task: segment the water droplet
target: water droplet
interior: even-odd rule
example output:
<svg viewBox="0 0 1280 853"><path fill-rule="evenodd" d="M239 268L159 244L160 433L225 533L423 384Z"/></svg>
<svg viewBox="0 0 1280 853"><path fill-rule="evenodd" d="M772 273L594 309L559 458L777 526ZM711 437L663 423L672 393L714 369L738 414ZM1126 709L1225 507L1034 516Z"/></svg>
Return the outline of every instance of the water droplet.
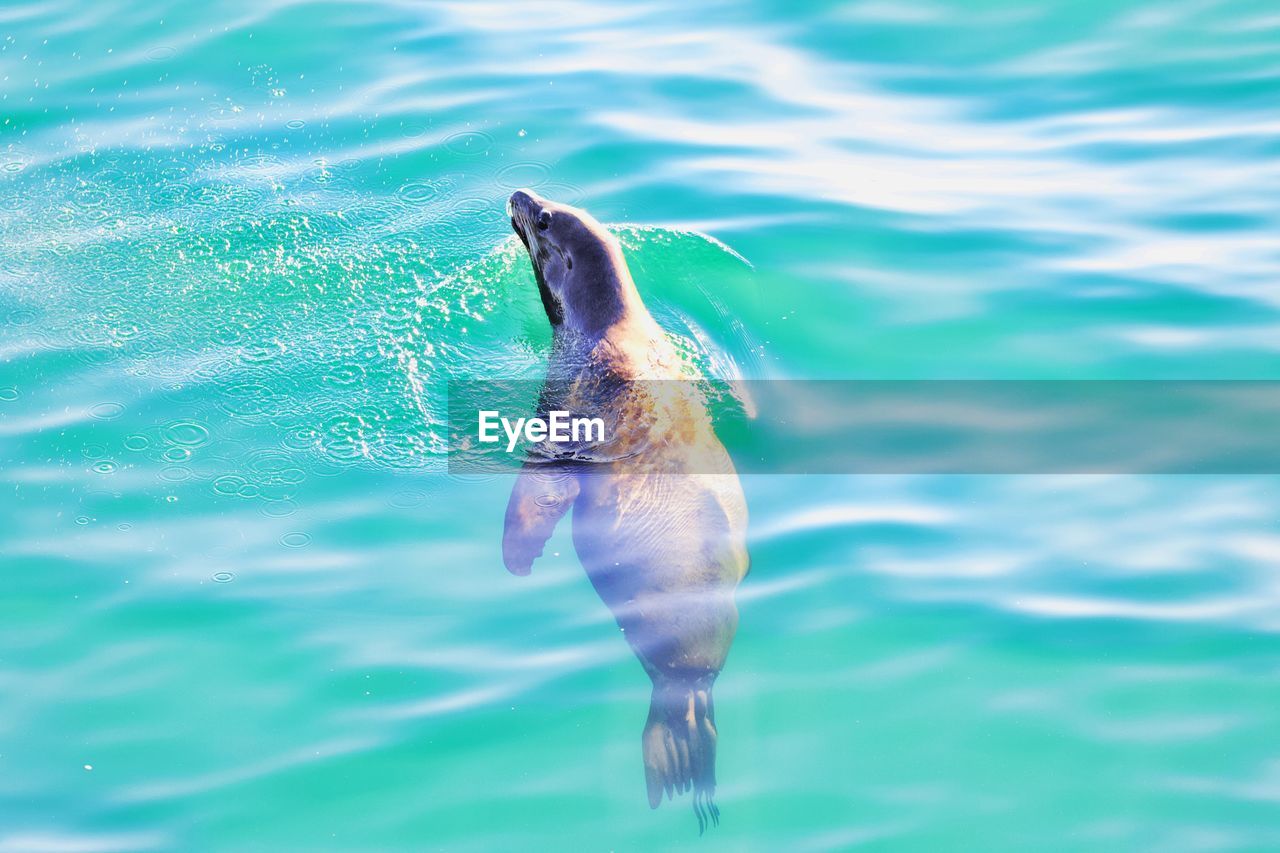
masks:
<svg viewBox="0 0 1280 853"><path fill-rule="evenodd" d="M164 438L171 443L187 447L195 447L202 446L209 441L209 432L207 428L197 422L189 421L179 421L168 424L163 430Z"/></svg>
<svg viewBox="0 0 1280 853"><path fill-rule="evenodd" d="M145 435L135 434L125 438L123 443L125 448L130 451L139 452L144 450L150 445L150 441Z"/></svg>
<svg viewBox="0 0 1280 853"><path fill-rule="evenodd" d="M213 488L216 493L229 496L238 494L239 490L248 483L243 477L236 475L225 475L214 480L213 484Z"/></svg>
<svg viewBox="0 0 1280 853"><path fill-rule="evenodd" d="M307 546L311 540L311 536L304 532L290 532L281 537L281 544L291 548L299 548Z"/></svg>
<svg viewBox="0 0 1280 853"><path fill-rule="evenodd" d="M492 147L493 139L489 134L482 131L463 131L448 136L444 141L445 146L454 153L469 156L477 156L485 153Z"/></svg>
<svg viewBox="0 0 1280 853"><path fill-rule="evenodd" d="M106 402L96 404L90 408L89 412L90 416L98 420L106 421L117 418L124 412L124 405L117 402Z"/></svg>
<svg viewBox="0 0 1280 853"><path fill-rule="evenodd" d="M340 387L351 387L361 382L365 375L365 369L359 365L352 364L336 367L324 376L322 381Z"/></svg>
<svg viewBox="0 0 1280 853"><path fill-rule="evenodd" d="M412 508L420 506L425 502L427 497L426 493L419 490L404 490L394 493L389 502L390 506L397 508Z"/></svg>
<svg viewBox="0 0 1280 853"><path fill-rule="evenodd" d="M161 470L160 475L161 479L171 482L180 482L191 478L192 474L191 470L184 466L169 466Z"/></svg>
<svg viewBox="0 0 1280 853"><path fill-rule="evenodd" d="M273 518L282 518L287 517L295 513L298 509L296 502L290 499L283 499L268 502L263 505L260 510L263 515Z"/></svg>
<svg viewBox="0 0 1280 853"><path fill-rule="evenodd" d="M578 204L586 198L586 191L578 185L559 181L541 184L539 188L540 193L561 203L570 204Z"/></svg>
<svg viewBox="0 0 1280 853"><path fill-rule="evenodd" d="M274 395L271 389L262 384L254 383L244 383L227 388L228 399L224 402L223 407L229 414L240 416L250 416L260 414L266 410Z"/></svg>
<svg viewBox="0 0 1280 853"><path fill-rule="evenodd" d="M296 450L301 450L313 448L317 445L318 434L315 429L308 427L300 427L291 430L286 434L282 443L288 448Z"/></svg>
<svg viewBox="0 0 1280 853"><path fill-rule="evenodd" d="M426 204L441 197L450 187L449 182L437 181L414 181L401 186L397 192L398 197L407 204L416 205Z"/></svg>
<svg viewBox="0 0 1280 853"><path fill-rule="evenodd" d="M239 114L243 112L243 107L239 106L228 100L225 104L216 104L209 107L207 114L210 118L216 121L227 121L235 119Z"/></svg>
<svg viewBox="0 0 1280 853"><path fill-rule="evenodd" d="M500 186L510 189L525 187L534 187L547 182L551 170L549 164L537 161L525 161L511 164L502 168L497 174L497 181Z"/></svg>

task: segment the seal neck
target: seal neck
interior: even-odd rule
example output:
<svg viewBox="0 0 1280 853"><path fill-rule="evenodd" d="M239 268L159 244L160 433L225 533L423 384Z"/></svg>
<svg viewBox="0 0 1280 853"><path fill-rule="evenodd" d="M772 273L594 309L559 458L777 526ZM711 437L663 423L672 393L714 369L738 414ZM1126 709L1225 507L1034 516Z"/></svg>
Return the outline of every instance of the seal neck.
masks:
<svg viewBox="0 0 1280 853"><path fill-rule="evenodd" d="M628 334L635 328L647 329L655 323L642 300L619 248L605 243L601 248L603 257L598 258L596 263L581 265L593 271L590 280L578 282L574 290L572 309L563 312L563 321L556 329L595 339L611 337L617 334Z"/></svg>

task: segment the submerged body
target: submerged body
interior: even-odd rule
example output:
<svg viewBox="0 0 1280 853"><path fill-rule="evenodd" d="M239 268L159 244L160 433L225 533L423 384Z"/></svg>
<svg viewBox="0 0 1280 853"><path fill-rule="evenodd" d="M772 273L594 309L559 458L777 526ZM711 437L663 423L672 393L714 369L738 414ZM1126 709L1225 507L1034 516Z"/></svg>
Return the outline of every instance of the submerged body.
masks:
<svg viewBox="0 0 1280 853"><path fill-rule="evenodd" d="M562 516L572 507L574 547L597 593L611 611L654 685L642 742L649 801L656 808L662 796L692 790L699 821L719 819L714 803L716 734L712 686L725 661L738 621L733 592L748 570L745 499L733 465L714 432L702 400L685 380L692 378L639 297L615 239L583 211L557 205L520 190L511 199L512 224L529 250L546 313L553 327L553 345L541 407L607 412L612 423L627 427L609 453L593 461L529 461L515 484L507 512L503 556L510 571L526 575Z"/></svg>

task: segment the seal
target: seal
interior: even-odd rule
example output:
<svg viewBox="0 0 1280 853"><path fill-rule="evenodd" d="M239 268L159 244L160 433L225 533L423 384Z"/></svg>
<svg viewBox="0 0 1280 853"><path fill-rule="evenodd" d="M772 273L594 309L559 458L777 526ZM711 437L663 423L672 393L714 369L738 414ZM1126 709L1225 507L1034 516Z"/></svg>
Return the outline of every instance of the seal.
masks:
<svg viewBox="0 0 1280 853"><path fill-rule="evenodd" d="M519 189L507 203L512 226L527 250L553 337L539 408L591 409L626 427L605 452L587 460L528 459L518 476L508 504L502 547L505 566L515 575L527 575L560 520L572 507L574 548L595 590L606 604L652 682L652 697L641 743L649 804L656 809L663 797L690 791L700 831L720 817L714 801L717 735L712 688L728 654L739 620L733 592L748 570L746 501L733 464L716 435L704 402L686 380L695 378L643 303L616 238L586 212Z"/></svg>

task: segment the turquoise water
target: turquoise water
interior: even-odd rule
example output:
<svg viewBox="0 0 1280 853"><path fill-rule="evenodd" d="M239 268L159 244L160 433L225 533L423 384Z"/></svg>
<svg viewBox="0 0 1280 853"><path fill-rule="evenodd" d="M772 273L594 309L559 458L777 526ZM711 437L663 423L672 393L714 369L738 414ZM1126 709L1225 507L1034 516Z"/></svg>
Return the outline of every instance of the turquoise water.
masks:
<svg viewBox="0 0 1280 853"><path fill-rule="evenodd" d="M709 371L763 378L1280 378L1280 16L1269 2L964 2L530 4L23 2L0 6L0 567L0 851L515 849L1258 850L1280 847L1280 483L1265 477L746 477L753 570L740 592L741 629L717 689L721 825L700 839L686 800L648 810L639 747L649 685L559 531L528 579L506 574L498 547L510 477L452 477L444 471L443 389L450 378L536 374L550 339L527 262L510 236L502 201L523 185L614 222L652 310Z"/></svg>

